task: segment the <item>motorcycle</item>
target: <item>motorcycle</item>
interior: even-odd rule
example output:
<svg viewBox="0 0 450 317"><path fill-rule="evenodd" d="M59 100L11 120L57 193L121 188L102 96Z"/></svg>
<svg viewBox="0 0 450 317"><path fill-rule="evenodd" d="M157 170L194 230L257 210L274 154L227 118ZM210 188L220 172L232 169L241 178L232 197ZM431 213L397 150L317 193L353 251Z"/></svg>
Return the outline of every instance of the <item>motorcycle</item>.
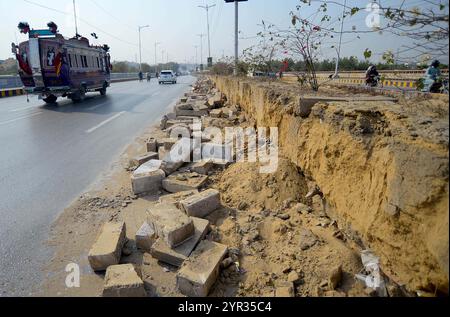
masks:
<svg viewBox="0 0 450 317"><path fill-rule="evenodd" d="M438 78L435 80L427 79L423 78L419 81L418 88L423 92L448 94L449 92L448 80L446 79Z"/></svg>
<svg viewBox="0 0 450 317"><path fill-rule="evenodd" d="M378 74L377 76L370 76L366 77L366 85L370 86L371 87L375 87L379 86L379 85L381 78Z"/></svg>

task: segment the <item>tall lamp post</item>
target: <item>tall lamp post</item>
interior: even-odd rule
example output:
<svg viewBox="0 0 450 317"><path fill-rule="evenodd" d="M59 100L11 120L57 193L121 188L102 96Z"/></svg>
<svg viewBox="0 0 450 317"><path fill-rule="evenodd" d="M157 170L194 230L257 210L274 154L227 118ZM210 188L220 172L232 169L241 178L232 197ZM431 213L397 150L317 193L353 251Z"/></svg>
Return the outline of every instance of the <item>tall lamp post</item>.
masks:
<svg viewBox="0 0 450 317"><path fill-rule="evenodd" d="M141 43L141 30L145 28L148 28L149 26L150 25L146 25L144 26L140 26L138 27L139 31L139 52L140 56L139 69L141 73L142 71L142 60Z"/></svg>
<svg viewBox="0 0 450 317"><path fill-rule="evenodd" d="M237 71L239 59L239 49L238 45L239 21L239 2L249 1L247 0L225 0L225 3L230 3L234 2L235 4L235 65L234 74L237 75Z"/></svg>
<svg viewBox="0 0 450 317"><path fill-rule="evenodd" d="M197 6L206 10L207 22L207 27L208 45L208 67L213 66L211 65L210 65L212 61L211 53L210 40L210 35L209 18L209 9L210 9L216 6L217 5L210 5L212 6L207 5L205 6Z"/></svg>
<svg viewBox="0 0 450 317"><path fill-rule="evenodd" d="M155 71L157 74L158 70L157 57L157 46L161 44L161 42L155 42L154 46L155 52Z"/></svg>

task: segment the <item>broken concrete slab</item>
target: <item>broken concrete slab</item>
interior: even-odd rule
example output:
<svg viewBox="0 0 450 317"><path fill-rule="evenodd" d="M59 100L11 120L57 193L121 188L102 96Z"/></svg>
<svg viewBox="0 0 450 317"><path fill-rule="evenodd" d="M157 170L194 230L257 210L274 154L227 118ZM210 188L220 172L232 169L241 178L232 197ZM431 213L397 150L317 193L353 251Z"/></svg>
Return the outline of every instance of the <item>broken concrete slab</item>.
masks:
<svg viewBox="0 0 450 317"><path fill-rule="evenodd" d="M153 138L149 138L146 143L147 152L158 152L158 148L157 141L156 139L152 137Z"/></svg>
<svg viewBox="0 0 450 317"><path fill-rule="evenodd" d="M173 249L168 246L166 242L162 239L158 239L154 244L151 249L151 255L156 259L162 262L178 267L180 267L184 261L188 258L198 243L203 240L207 233L209 226L209 221L204 219L196 218L192 218L194 225L195 229L195 233L193 237L184 243L177 247Z"/></svg>
<svg viewBox="0 0 450 317"><path fill-rule="evenodd" d="M150 252L152 246L156 240L157 238L155 231L152 228L147 222L144 222L144 223L137 232L135 236L135 240L137 248L147 252Z"/></svg>
<svg viewBox="0 0 450 317"><path fill-rule="evenodd" d="M193 220L180 210L173 204L162 203L164 204L158 204L150 208L148 212L148 217L147 221L156 233L158 237L162 239L172 248L177 247L193 237L195 230Z"/></svg>
<svg viewBox="0 0 450 317"><path fill-rule="evenodd" d="M209 189L205 191L189 197L182 201L180 203L182 209L188 216L202 218L207 217L211 213L220 207L220 195L219 191L213 189Z"/></svg>
<svg viewBox="0 0 450 317"><path fill-rule="evenodd" d="M178 290L183 294L190 297L206 297L214 284L218 277L221 263L227 252L227 246L215 242L204 240L197 247L188 259L183 264L176 276Z"/></svg>
<svg viewBox="0 0 450 317"><path fill-rule="evenodd" d="M126 241L126 226L124 222L114 223L109 222L104 224L95 242L91 248L88 255L88 260L92 269L95 271L105 271L109 266L118 264L120 260L123 247Z"/></svg>
<svg viewBox="0 0 450 317"><path fill-rule="evenodd" d="M197 190L205 184L208 179L208 176L195 173L174 173L162 181L162 185L165 190L171 193L174 193L191 190Z"/></svg>
<svg viewBox="0 0 450 317"><path fill-rule="evenodd" d="M151 160L157 160L158 158L158 153L154 152L149 152L142 155L136 157L131 160L130 163L133 166L140 166L145 163Z"/></svg>
<svg viewBox="0 0 450 317"><path fill-rule="evenodd" d="M132 264L126 264L122 265L115 265L108 267L105 277L103 292L103 297L146 297L147 295L144 287L144 283L136 271Z"/></svg>
<svg viewBox="0 0 450 317"><path fill-rule="evenodd" d="M135 195L148 192L152 192L156 191L160 189L162 185L162 181L166 176L165 172L161 169L162 165L162 161L158 160L150 160L142 165L135 171L133 173L131 177L132 186L132 190Z"/></svg>
<svg viewBox="0 0 450 317"><path fill-rule="evenodd" d="M187 168L192 172L200 174L207 175L210 170L214 167L214 162L211 160L202 160L202 161L191 163Z"/></svg>
<svg viewBox="0 0 450 317"><path fill-rule="evenodd" d="M159 203L165 203L174 204L179 208L181 209L179 203L181 201L193 195L198 194L198 190L191 190L187 191L184 191L172 194L166 195L163 196L159 198Z"/></svg>

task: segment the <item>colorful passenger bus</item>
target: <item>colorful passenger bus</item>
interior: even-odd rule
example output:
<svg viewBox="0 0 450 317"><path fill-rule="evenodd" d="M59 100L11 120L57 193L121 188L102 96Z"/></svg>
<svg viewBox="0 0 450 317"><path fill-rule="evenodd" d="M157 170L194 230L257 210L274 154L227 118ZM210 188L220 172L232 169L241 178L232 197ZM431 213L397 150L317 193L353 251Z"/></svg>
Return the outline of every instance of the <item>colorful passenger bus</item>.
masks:
<svg viewBox="0 0 450 317"><path fill-rule="evenodd" d="M19 28L22 33L29 34L29 40L18 44L12 43L12 50L16 57L19 65L19 74L25 89L26 93L37 95L47 103L55 103L58 97L67 97L76 102L83 101L87 92L98 91L101 95L105 95L110 83L111 64L108 46L91 46L88 39L78 35L73 38L68 39L59 34L56 25L51 22L48 30L30 30L28 23L20 23Z"/></svg>

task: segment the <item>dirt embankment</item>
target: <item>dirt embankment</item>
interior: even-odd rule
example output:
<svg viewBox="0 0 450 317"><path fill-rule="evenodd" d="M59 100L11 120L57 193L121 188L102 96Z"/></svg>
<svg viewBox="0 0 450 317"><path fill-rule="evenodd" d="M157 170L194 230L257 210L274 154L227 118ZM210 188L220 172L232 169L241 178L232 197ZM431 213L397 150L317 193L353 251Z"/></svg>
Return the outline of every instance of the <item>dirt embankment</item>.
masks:
<svg viewBox="0 0 450 317"><path fill-rule="evenodd" d="M283 155L296 164L308 177L316 182L327 200L326 211L350 232L356 232L364 245L381 257L383 270L394 280L412 291L421 289L432 293L439 292L448 293L449 244L448 239L448 148L449 136L448 113L448 97L431 99L401 100L397 103L389 102L339 102L317 103L308 118L297 116L299 103L298 88L293 85L277 84L227 77L213 77L218 89L226 95L230 103L240 105L248 120L261 127L278 127L280 148ZM337 88L330 89L324 88L323 95L342 95L343 91Z"/></svg>

